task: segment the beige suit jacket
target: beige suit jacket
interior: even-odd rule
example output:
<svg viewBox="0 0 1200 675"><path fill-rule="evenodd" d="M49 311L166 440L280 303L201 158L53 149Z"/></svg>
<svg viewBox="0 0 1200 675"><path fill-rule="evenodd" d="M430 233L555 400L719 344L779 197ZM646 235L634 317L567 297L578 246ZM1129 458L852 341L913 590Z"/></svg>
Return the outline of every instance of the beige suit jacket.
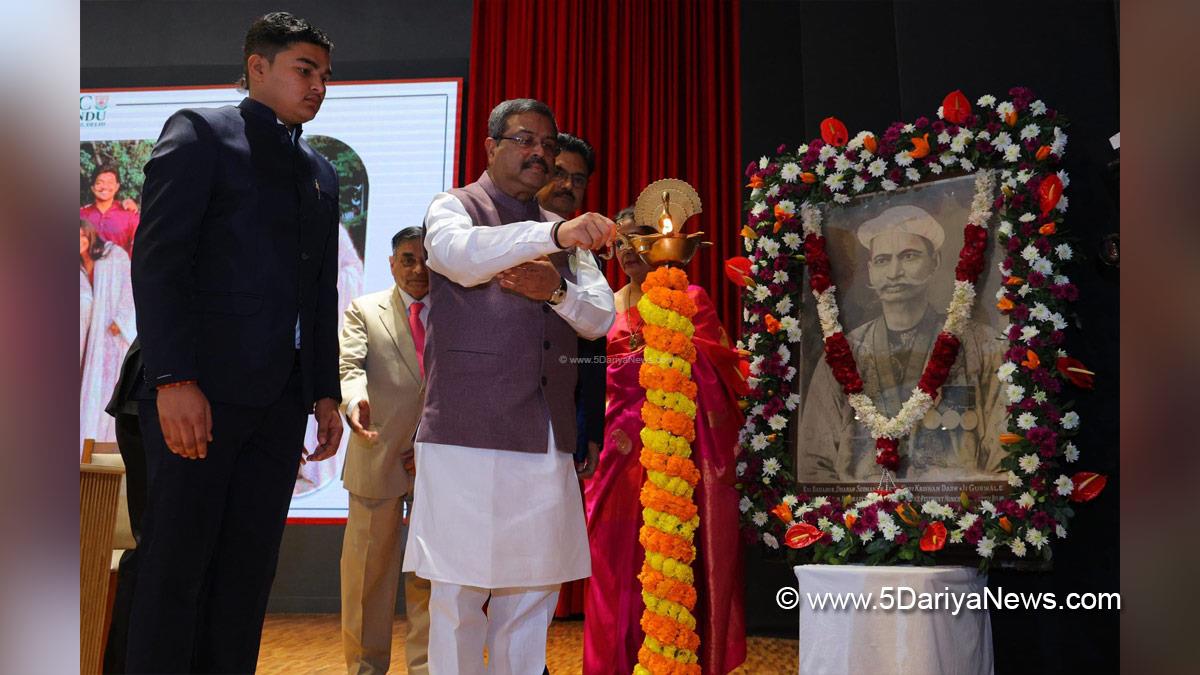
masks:
<svg viewBox="0 0 1200 675"><path fill-rule="evenodd" d="M411 491L414 478L404 470L402 454L411 448L416 427L421 415L424 387L403 300L397 287L362 296L352 301L346 311L340 342L340 371L343 415L351 403L363 398L370 402L371 429L380 433L372 443L347 429L350 436L342 477L345 488L353 494L374 499L401 497Z"/></svg>

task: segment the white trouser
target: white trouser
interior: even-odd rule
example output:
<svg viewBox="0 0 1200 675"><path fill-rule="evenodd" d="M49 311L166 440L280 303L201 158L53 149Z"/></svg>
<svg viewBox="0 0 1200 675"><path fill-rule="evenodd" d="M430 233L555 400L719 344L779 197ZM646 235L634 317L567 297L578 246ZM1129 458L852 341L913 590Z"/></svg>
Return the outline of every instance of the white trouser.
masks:
<svg viewBox="0 0 1200 675"><path fill-rule="evenodd" d="M549 586L489 589L432 581L429 605L430 622L428 667L431 675L529 675L542 673L545 667L547 632L557 604L560 584ZM483 651L486 646L488 653L488 668L484 668ZM488 604L487 615L482 609L486 600Z"/></svg>

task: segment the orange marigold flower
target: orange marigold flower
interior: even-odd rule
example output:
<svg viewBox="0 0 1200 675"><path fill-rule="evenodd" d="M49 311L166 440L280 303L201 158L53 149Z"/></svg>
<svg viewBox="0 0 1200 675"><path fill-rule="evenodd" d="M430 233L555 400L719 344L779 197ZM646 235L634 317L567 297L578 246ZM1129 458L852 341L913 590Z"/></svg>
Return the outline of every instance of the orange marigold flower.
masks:
<svg viewBox="0 0 1200 675"><path fill-rule="evenodd" d="M688 284L687 274L682 270L677 268L664 266L651 271L647 276L642 287L644 293L651 288L657 286L662 286L676 290L685 291Z"/></svg>
<svg viewBox="0 0 1200 675"><path fill-rule="evenodd" d="M656 552L668 557L690 564L695 556L695 548L691 543L680 537L668 535L652 527L643 525L639 531L639 541L647 551Z"/></svg>

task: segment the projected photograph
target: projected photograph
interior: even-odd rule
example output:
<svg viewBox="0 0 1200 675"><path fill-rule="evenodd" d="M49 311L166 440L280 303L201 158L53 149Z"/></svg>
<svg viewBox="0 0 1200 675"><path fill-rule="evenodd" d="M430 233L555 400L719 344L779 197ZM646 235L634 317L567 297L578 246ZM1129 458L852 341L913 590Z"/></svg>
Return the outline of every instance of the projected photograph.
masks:
<svg viewBox="0 0 1200 675"><path fill-rule="evenodd" d="M972 175L944 180L907 190L866 196L826 214L826 234L843 324L867 393L885 415L894 416L916 386L942 325L954 282L954 271L974 190ZM990 299L1001 283L995 264L986 266L970 326L962 337L963 346L936 403L902 444L901 454L908 458L897 477L916 493L940 499L956 499L961 490L985 493L1005 490L997 471L1004 452L998 440L1007 416L996 371L1001 363L1005 342L1000 338L1007 323ZM805 293L801 315L806 321L798 367L802 397L797 435L797 476L805 492L816 494L875 489L880 472L875 462L875 438L858 419L822 356L821 329L815 324L816 310L811 294Z"/></svg>
<svg viewBox="0 0 1200 675"><path fill-rule="evenodd" d="M154 140L87 141L80 144L80 449L85 438L101 441L115 441L114 419L104 411L119 377L122 360L136 334L135 312L130 281L130 263L134 234L139 224L143 168L153 150ZM354 297L364 294L363 252L366 241L368 177L361 157L348 144L329 136L316 136L306 139L312 148L331 162L339 175L341 223L338 235L338 309L339 329L344 311ZM348 435L344 435L342 447L334 459L301 465L293 496L307 496L337 481ZM317 447L315 420L310 417L305 440L306 452Z"/></svg>

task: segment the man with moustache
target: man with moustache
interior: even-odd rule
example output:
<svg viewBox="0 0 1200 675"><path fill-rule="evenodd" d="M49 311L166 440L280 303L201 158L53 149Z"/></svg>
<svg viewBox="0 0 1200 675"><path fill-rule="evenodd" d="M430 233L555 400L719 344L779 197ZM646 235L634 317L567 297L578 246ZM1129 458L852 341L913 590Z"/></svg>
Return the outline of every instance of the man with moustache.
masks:
<svg viewBox="0 0 1200 675"><path fill-rule="evenodd" d="M121 187L117 167L110 165L102 165L93 172L91 190L95 201L80 208L80 218L91 223L101 238L123 248L126 253L131 253L135 233L139 223L139 207L135 200L127 198L118 202L116 199Z"/></svg>
<svg viewBox="0 0 1200 675"><path fill-rule="evenodd" d="M896 415L919 381L938 333L942 330L946 315L929 303L930 286L942 261L941 248L946 235L940 223L922 208L910 205L891 207L859 226L856 237L868 253L868 283L878 296L883 313L846 334L864 384L864 390L888 418ZM994 478L1004 454L998 440L1006 415L995 374L1002 358L1000 336L991 328L973 321L963 333L959 355L933 409L901 443L899 478L940 481ZM799 443L802 450L799 479L852 481L877 478L881 469L875 464L875 439L855 415L826 361L818 361L800 419Z"/></svg>
<svg viewBox="0 0 1200 675"><path fill-rule="evenodd" d="M320 446L307 459L316 462L334 455L340 440L337 318L337 174L301 137L301 125L316 116L326 94L332 44L324 33L301 18L277 11L254 21L245 37L243 67L247 97L236 107L180 110L168 119L145 170L143 218L135 239L133 285L146 384L153 398L138 402L150 481L130 624L127 663L129 672L252 672L256 666L262 626L309 413L318 418Z"/></svg>
<svg viewBox="0 0 1200 675"><path fill-rule="evenodd" d="M429 660L431 673L483 674L483 649L488 648L487 672L529 675L545 668L546 635L561 582L588 577L590 564L579 486L571 456L576 440L573 394L577 335L593 339L604 334L614 317L613 293L589 255L579 255L573 270L567 259L574 249L596 250L608 244L616 234L611 220L593 213L562 221L538 207L536 192L544 186L559 150L554 116L545 104L528 98L502 102L490 113L486 143L488 168L475 183L435 196L425 219L431 302L425 357L427 378L425 406L416 438L417 477L404 569L431 580ZM501 272L547 255L562 280L547 300L537 300L505 288L496 278Z"/></svg>
<svg viewBox="0 0 1200 675"><path fill-rule="evenodd" d="M422 227L408 227L394 235L389 263L395 286L354 299L346 311L342 332L340 368L344 411L353 434L348 443L342 479L350 500L340 565L342 643L350 675L385 674L390 666L393 622L403 551L404 516L410 506L414 469L412 438L420 416L424 389L423 355L429 308L429 275L425 263ZM413 675L427 674L429 580L404 573L407 628L405 651L407 672Z"/></svg>

